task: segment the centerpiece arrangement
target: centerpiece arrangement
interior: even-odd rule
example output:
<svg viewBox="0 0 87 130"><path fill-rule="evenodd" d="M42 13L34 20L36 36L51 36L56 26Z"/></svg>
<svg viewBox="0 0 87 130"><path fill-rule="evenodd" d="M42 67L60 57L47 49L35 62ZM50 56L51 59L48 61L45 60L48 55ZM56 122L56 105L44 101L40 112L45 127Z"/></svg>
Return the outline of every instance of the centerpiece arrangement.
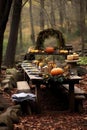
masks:
<svg viewBox="0 0 87 130"><path fill-rule="evenodd" d="M28 53L49 53L47 54L52 53L50 54L55 53L61 53L68 54L68 51L65 46L65 41L62 33L58 30L52 29L53 28L49 29L45 29L39 33L37 39L35 47L31 48L28 49ZM57 40L52 41L49 40L53 38ZM45 42L48 38L49 42L46 43L46 46L45 43ZM48 45L47 46L48 43L50 44Z"/></svg>
<svg viewBox="0 0 87 130"><path fill-rule="evenodd" d="M33 55L40 54L40 58L39 56L38 59L32 60L32 64L34 64L41 71L40 76L42 76L44 80L44 81L48 82L49 79L54 79L52 80L61 82L66 78L69 76L70 70L69 71L70 67L67 63L69 63L73 62L78 61L79 57L80 56L76 53L69 54L69 50L66 49L65 42L64 38L62 34L59 30L51 29L46 29L42 31L38 34L38 35L36 43L36 46L35 47L31 47L28 49L28 53L31 54L35 54ZM62 54L66 56L66 58L62 64L60 66L59 63L60 65L59 60L58 58L55 62L55 60L50 59L50 55L57 55L57 54L61 55ZM46 45L44 44L45 40L51 38L49 37L53 37L57 39L57 40L56 44L52 43L52 41L49 42L49 46L47 43ZM63 65L64 64L66 65Z"/></svg>

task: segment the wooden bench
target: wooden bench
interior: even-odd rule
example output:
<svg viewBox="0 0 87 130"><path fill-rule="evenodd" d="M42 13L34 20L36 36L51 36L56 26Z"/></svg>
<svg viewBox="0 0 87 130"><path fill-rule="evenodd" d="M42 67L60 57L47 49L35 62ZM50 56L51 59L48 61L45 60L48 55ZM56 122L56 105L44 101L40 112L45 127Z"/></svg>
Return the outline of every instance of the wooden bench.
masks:
<svg viewBox="0 0 87 130"><path fill-rule="evenodd" d="M75 110L81 112L83 111L83 101L86 97L85 96L85 92L76 86L74 87L75 101ZM63 88L65 89L66 93L70 94L69 93L69 84L63 84Z"/></svg>
<svg viewBox="0 0 87 130"><path fill-rule="evenodd" d="M26 93L30 92L30 87L27 82L28 81L18 81L17 84L17 92L28 92Z"/></svg>
<svg viewBox="0 0 87 130"><path fill-rule="evenodd" d="M36 98L36 100L35 101L29 100L25 100L21 102L18 102L19 105L20 103L22 110L22 112L28 114L32 114L32 112L39 113L40 113L40 108L37 101L37 96L35 92ZM17 84L17 92L19 93L23 92L28 93L32 93L30 89L30 87L28 83L26 82L28 81L18 81ZM17 103L17 102L16 101L16 103Z"/></svg>

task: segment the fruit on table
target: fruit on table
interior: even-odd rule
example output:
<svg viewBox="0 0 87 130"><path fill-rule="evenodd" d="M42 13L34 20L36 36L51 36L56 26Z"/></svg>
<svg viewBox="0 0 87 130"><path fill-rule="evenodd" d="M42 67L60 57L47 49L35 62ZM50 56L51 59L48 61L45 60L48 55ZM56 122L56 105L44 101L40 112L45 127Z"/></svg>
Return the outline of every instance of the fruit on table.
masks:
<svg viewBox="0 0 87 130"><path fill-rule="evenodd" d="M36 49L33 47L29 47L28 49L28 53L31 52L32 53L36 53L40 51L41 50Z"/></svg>
<svg viewBox="0 0 87 130"><path fill-rule="evenodd" d="M64 50L64 53L67 54L68 52L68 50Z"/></svg>
<svg viewBox="0 0 87 130"><path fill-rule="evenodd" d="M79 55L77 53L73 53L73 60L78 60L79 59Z"/></svg>
<svg viewBox="0 0 87 130"><path fill-rule="evenodd" d="M57 68L53 68L50 73L52 74L50 75L54 75L52 76L63 74L63 72L64 72L62 68L58 67Z"/></svg>
<svg viewBox="0 0 87 130"><path fill-rule="evenodd" d="M64 49L58 51L61 53L67 54L68 52L68 50L62 50Z"/></svg>
<svg viewBox="0 0 87 130"><path fill-rule="evenodd" d="M53 53L55 51L53 47L46 47L45 50L45 52L49 53Z"/></svg>
<svg viewBox="0 0 87 130"><path fill-rule="evenodd" d="M31 51L29 52L35 53L39 52L39 50L31 49Z"/></svg>
<svg viewBox="0 0 87 130"><path fill-rule="evenodd" d="M37 60L33 60L32 63L37 64L40 62Z"/></svg>
<svg viewBox="0 0 87 130"><path fill-rule="evenodd" d="M79 59L79 55L76 53L74 53L70 55L67 55L67 60L78 60Z"/></svg>
<svg viewBox="0 0 87 130"><path fill-rule="evenodd" d="M39 65L40 67L44 66L44 62L40 62Z"/></svg>
<svg viewBox="0 0 87 130"><path fill-rule="evenodd" d="M67 55L67 60L73 60L73 55Z"/></svg>

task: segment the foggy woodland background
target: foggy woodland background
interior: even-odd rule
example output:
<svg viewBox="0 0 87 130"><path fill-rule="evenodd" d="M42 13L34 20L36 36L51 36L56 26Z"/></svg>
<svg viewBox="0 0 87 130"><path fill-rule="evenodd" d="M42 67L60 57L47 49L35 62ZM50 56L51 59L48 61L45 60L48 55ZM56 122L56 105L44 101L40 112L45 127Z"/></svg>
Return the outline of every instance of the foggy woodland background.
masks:
<svg viewBox="0 0 87 130"><path fill-rule="evenodd" d="M56 29L61 31L64 37L66 45L67 44L69 44L73 46L75 50L80 49L82 53L83 56L84 54L84 48L87 48L87 39L86 35L87 31L87 0L41 0L7 0L13 3L7 8L11 8L9 12L8 18L4 32L3 49L3 58L2 60L5 64L6 65L12 66L14 63L16 56L20 54L21 56L24 52L25 54L30 46L35 46L37 38L38 35L40 31L45 29L50 28Z"/></svg>

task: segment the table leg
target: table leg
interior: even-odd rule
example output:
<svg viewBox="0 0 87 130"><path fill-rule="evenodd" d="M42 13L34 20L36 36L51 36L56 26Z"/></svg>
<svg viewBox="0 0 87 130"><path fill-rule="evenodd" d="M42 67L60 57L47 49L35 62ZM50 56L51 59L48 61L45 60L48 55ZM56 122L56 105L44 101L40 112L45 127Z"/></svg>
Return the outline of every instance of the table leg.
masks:
<svg viewBox="0 0 87 130"><path fill-rule="evenodd" d="M69 108L70 112L74 112L75 110L75 103L74 90L74 85L75 84L71 83L69 85Z"/></svg>
<svg viewBox="0 0 87 130"><path fill-rule="evenodd" d="M25 71L24 73L24 80L28 82L29 84L29 78L27 74L26 73Z"/></svg>
<svg viewBox="0 0 87 130"><path fill-rule="evenodd" d="M24 80L26 80L26 73L24 71Z"/></svg>

